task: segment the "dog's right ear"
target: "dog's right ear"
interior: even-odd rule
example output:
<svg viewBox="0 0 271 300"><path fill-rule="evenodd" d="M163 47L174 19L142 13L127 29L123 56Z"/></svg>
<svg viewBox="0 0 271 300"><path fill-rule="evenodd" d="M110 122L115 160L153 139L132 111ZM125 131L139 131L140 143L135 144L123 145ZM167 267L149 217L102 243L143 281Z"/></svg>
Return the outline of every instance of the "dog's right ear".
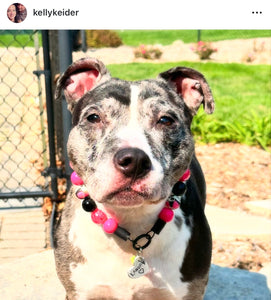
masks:
<svg viewBox="0 0 271 300"><path fill-rule="evenodd" d="M87 92L91 90L96 86L101 83L111 78L110 73L102 62L94 58L83 58L71 64L68 68L58 79L57 82L55 94L55 98L59 99L61 95L61 91L64 90L64 94L68 104L68 110L72 111L77 101Z"/></svg>

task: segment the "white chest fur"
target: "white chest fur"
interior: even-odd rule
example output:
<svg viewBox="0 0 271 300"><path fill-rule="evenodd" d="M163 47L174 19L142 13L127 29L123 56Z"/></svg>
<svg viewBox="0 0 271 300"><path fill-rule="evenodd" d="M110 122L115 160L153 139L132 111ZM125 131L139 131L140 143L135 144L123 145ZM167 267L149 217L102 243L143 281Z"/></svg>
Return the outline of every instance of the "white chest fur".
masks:
<svg viewBox="0 0 271 300"><path fill-rule="evenodd" d="M73 246L79 248L86 261L81 264L71 264L70 269L72 273L71 280L75 285L78 293L78 299L108 299L130 300L134 299L147 300L153 300L181 299L187 294L188 288L188 283L182 283L180 270L184 257L184 255L191 233L189 228L183 223L180 231L173 221L167 224L159 235L155 235L150 246L144 250L143 255L151 270L148 274L140 278L132 279L128 277L127 272L132 267L131 256L137 253L132 249L130 241L125 242L116 237L111 236L103 232L102 228L92 222L90 215L81 209L77 209L71 228L69 235L69 239ZM180 209L174 213L183 218Z"/></svg>

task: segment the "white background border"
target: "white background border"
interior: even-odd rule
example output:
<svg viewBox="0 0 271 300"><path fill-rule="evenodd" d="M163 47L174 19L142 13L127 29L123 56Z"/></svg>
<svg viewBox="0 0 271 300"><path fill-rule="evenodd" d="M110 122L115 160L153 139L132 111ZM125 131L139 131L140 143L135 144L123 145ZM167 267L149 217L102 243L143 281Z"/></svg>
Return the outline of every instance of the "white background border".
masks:
<svg viewBox="0 0 271 300"><path fill-rule="evenodd" d="M86 1L80 0L68 1L58 0L43 1L23 0L20 2L26 6L28 14L24 22L16 24L9 21L6 14L8 6L14 1L1 0L0 7L0 29L271 29L271 9L270 0L206 0L195 0L191 1L177 0L105 0ZM78 17L56 16L48 18L48 16L33 16L33 10L61 10L64 9L79 10Z"/></svg>

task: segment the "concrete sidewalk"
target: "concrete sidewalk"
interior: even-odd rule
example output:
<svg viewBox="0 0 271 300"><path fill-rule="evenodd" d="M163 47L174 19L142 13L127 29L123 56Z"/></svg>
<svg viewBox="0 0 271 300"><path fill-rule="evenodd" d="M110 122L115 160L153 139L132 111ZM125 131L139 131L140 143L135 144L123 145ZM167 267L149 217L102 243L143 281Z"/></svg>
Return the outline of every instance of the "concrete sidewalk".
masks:
<svg viewBox="0 0 271 300"><path fill-rule="evenodd" d="M46 244L46 234L45 219L41 208L35 208L33 209L2 210L0 210L0 264L2 263L11 262L19 258L27 256L31 254L37 253L45 250Z"/></svg>
<svg viewBox="0 0 271 300"><path fill-rule="evenodd" d="M265 217L261 216L252 215L242 211L236 211L225 209L210 205L206 205L205 213L209 223L212 232L213 238L219 237L219 238L232 236L235 237L248 237L262 236L269 237L271 242L271 220Z"/></svg>

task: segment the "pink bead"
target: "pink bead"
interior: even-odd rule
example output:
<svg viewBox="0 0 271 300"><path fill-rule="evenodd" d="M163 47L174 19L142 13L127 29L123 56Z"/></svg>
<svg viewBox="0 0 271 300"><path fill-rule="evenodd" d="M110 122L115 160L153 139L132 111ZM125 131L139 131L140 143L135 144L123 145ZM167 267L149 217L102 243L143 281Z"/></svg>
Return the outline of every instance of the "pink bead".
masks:
<svg viewBox="0 0 271 300"><path fill-rule="evenodd" d="M91 214L92 221L97 224L104 224L104 223L107 219L107 218L106 214L102 211L98 209L94 210Z"/></svg>
<svg viewBox="0 0 271 300"><path fill-rule="evenodd" d="M191 174L189 169L187 169L179 180L179 181L183 181L181 182L186 181L190 178L190 176Z"/></svg>
<svg viewBox="0 0 271 300"><path fill-rule="evenodd" d="M83 181L77 174L78 173L74 172L71 174L71 182L75 185L83 185L84 182Z"/></svg>
<svg viewBox="0 0 271 300"><path fill-rule="evenodd" d="M86 197L85 192L84 192L80 190L76 193L76 196L80 199L84 199Z"/></svg>
<svg viewBox="0 0 271 300"><path fill-rule="evenodd" d="M170 208L174 210L180 207L180 203L179 205L178 201L175 200L172 205L171 202L170 204L168 200L166 203L166 207Z"/></svg>
<svg viewBox="0 0 271 300"><path fill-rule="evenodd" d="M166 222L170 222L173 219L174 215L174 214L173 210L167 207L164 207L160 213L159 216L160 219Z"/></svg>
<svg viewBox="0 0 271 300"><path fill-rule="evenodd" d="M104 222L103 227L104 231L109 234L113 234L116 230L118 226L118 225L117 221L113 218L110 218L108 219Z"/></svg>
<svg viewBox="0 0 271 300"><path fill-rule="evenodd" d="M83 186L79 188L76 192L76 194L77 198L82 199L83 199L88 196L89 196L89 194L86 188L84 187L86 186Z"/></svg>
<svg viewBox="0 0 271 300"><path fill-rule="evenodd" d="M72 170L73 168L73 166L71 162L69 162L69 164L71 168Z"/></svg>

